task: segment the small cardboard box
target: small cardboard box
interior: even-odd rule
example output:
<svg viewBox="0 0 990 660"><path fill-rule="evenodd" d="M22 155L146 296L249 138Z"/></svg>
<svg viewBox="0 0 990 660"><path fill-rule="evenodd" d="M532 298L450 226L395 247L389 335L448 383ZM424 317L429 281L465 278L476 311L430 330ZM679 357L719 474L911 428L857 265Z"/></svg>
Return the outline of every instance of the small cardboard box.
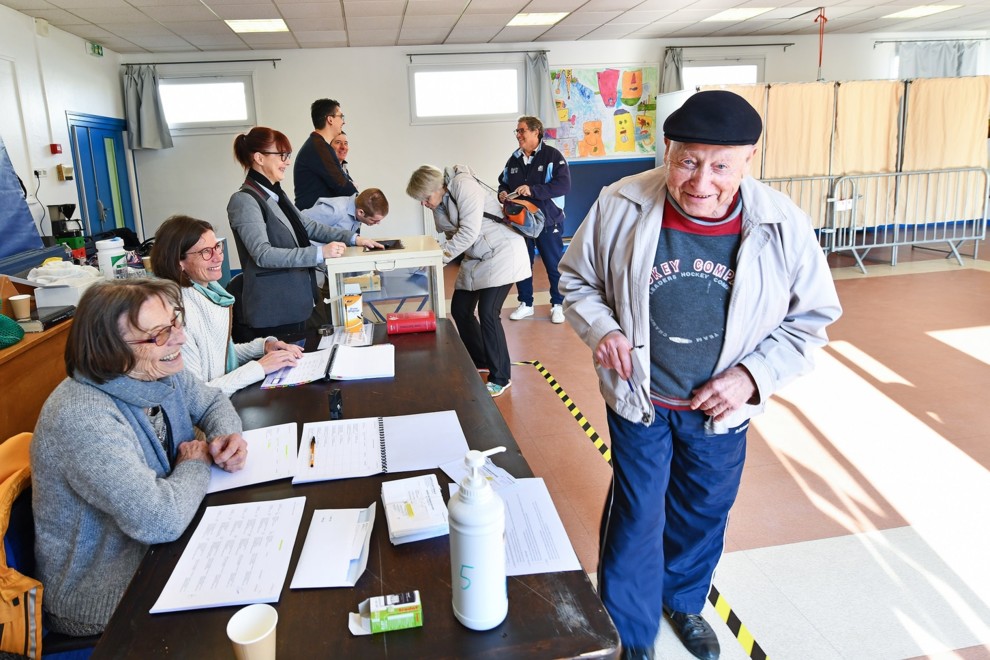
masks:
<svg viewBox="0 0 990 660"><path fill-rule="evenodd" d="M349 284L357 284L362 292L375 292L381 290L381 277L379 273L372 271L373 272L363 273L342 278L345 286Z"/></svg>
<svg viewBox="0 0 990 660"><path fill-rule="evenodd" d="M422 611L422 605L418 591L413 591L374 597L369 600L371 633L379 633L423 626Z"/></svg>
<svg viewBox="0 0 990 660"><path fill-rule="evenodd" d="M345 284L344 289L343 301L344 313L344 327L347 332L359 332L363 330L364 321L363 314L363 301L361 289L357 284Z"/></svg>

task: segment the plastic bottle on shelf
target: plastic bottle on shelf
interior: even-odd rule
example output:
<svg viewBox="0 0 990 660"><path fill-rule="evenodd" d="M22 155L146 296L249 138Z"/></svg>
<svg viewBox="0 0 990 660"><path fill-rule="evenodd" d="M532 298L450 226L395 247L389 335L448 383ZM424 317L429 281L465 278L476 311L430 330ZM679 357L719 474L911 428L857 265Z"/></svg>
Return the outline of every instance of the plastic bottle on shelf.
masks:
<svg viewBox="0 0 990 660"><path fill-rule="evenodd" d="M108 279L113 279L126 276L127 272L127 261L122 239L119 236L114 238L98 241L96 243L99 270L104 277Z"/></svg>
<svg viewBox="0 0 990 660"><path fill-rule="evenodd" d="M504 451L505 447L498 447L484 452L473 450L466 452L465 463L470 472L461 482L457 493L451 497L448 505L453 611L460 623L473 630L488 630L500 624L506 617L508 608L505 560L505 509L503 501L480 471L489 455Z"/></svg>

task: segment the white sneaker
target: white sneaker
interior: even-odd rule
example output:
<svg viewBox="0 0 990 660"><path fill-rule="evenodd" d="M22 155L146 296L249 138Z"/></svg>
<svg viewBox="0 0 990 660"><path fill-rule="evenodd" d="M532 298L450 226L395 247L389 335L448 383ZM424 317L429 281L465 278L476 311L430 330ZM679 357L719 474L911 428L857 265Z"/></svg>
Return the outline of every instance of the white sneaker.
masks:
<svg viewBox="0 0 990 660"><path fill-rule="evenodd" d="M565 318L563 310L561 305L552 305L551 310L551 322L555 324L562 324L565 322Z"/></svg>
<svg viewBox="0 0 990 660"><path fill-rule="evenodd" d="M534 312L533 306L522 303L509 315L509 320L519 320L533 316Z"/></svg>

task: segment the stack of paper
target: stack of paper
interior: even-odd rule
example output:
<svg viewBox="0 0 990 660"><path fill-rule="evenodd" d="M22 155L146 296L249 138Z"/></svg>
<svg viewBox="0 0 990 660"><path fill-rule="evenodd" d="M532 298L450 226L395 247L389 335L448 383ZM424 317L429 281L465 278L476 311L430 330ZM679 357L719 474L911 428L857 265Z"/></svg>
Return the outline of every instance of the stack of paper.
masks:
<svg viewBox="0 0 990 660"><path fill-rule="evenodd" d="M382 498L391 542L396 545L442 536L449 533L448 514L436 476L431 474L422 476L386 482L382 483Z"/></svg>
<svg viewBox="0 0 990 660"><path fill-rule="evenodd" d="M372 346L350 346L343 344L333 345L328 372L328 378L336 380L351 380L375 378L394 377L395 373L395 357L394 344L383 344Z"/></svg>

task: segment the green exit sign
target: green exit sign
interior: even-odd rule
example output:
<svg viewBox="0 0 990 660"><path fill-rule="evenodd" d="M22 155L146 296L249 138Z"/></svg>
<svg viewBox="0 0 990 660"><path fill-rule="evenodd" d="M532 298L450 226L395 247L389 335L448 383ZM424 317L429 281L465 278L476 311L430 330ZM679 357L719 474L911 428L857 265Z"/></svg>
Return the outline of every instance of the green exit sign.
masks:
<svg viewBox="0 0 990 660"><path fill-rule="evenodd" d="M103 57L104 54L102 45L90 42L86 42L87 53L92 56L97 57Z"/></svg>

